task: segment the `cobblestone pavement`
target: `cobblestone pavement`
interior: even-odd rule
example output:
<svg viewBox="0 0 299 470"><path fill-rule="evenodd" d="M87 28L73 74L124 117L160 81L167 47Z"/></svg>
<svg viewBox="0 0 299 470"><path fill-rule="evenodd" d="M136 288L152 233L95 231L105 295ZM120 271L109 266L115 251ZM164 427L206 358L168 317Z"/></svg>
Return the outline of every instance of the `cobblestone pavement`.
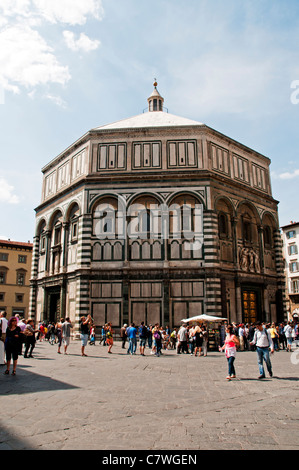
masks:
<svg viewBox="0 0 299 470"><path fill-rule="evenodd" d="M88 357L81 357L79 341L73 341L69 347L69 355L57 355L57 346L44 342L37 343L33 360L20 357L16 377L3 375L4 367L0 367L0 450L18 449L49 450L214 450L284 450L299 449L298 435L299 423L299 353L278 352L271 356L274 376L259 381L256 352L238 352L236 360L237 379L226 382L227 366L225 356L217 352L210 352L207 357L196 357L167 351L160 357L155 357L146 349L146 357L139 355L129 356L118 342L112 347L113 354L107 354L107 348L97 344L86 348Z"/></svg>

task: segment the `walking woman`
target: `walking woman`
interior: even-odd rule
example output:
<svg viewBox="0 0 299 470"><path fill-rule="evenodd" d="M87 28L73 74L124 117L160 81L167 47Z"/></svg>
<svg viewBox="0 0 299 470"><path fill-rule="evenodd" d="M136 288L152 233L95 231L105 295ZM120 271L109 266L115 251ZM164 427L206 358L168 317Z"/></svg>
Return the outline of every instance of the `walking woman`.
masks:
<svg viewBox="0 0 299 470"><path fill-rule="evenodd" d="M109 322L107 326L106 335L106 342L108 345L108 353L112 354L111 350L113 345L113 335L114 331L112 329L112 324Z"/></svg>
<svg viewBox="0 0 299 470"><path fill-rule="evenodd" d="M59 321L58 321L55 326L55 335L57 336L58 344L58 348L57 353L60 354L61 354L62 336L62 324L64 323L64 319L62 317L59 323Z"/></svg>
<svg viewBox="0 0 299 470"><path fill-rule="evenodd" d="M227 357L228 367L228 374L226 378L227 380L231 380L231 378L235 378L236 374L234 364L235 359L236 355L236 351L240 344L238 339L237 337L233 332L233 328L230 324L226 328L226 338L223 346L218 349L221 351L225 350L226 359Z"/></svg>
<svg viewBox="0 0 299 470"><path fill-rule="evenodd" d="M17 325L17 321L18 321L16 317L11 317L8 323L6 332L5 347L7 366L5 373L6 376L10 373L10 369L11 359L13 359L13 370L12 375L16 375L16 370L18 358L20 350L21 334L21 328Z"/></svg>

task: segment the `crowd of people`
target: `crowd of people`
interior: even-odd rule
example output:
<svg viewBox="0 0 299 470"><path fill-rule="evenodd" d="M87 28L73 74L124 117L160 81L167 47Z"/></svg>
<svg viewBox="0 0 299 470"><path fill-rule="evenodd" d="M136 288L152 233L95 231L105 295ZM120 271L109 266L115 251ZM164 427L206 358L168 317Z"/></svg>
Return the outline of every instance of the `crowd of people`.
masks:
<svg viewBox="0 0 299 470"><path fill-rule="evenodd" d="M257 351L260 374L260 378L266 377L263 365L264 361L271 376L272 369L269 352L284 350L291 352L293 341L299 341L299 332L298 323L294 322L279 323L229 324L225 321L220 326L218 338L216 342L219 350L224 351L228 362L228 372L227 379L230 380L236 376L234 363L237 351ZM10 373L11 360L13 363L12 375L16 374L18 357L23 354L25 358L32 358L36 341L47 341L52 345L57 345L57 353L62 354L62 346L64 354L68 354L68 347L71 340L73 325L68 317L55 322L40 322L36 328L34 319L26 320L17 316L11 317L8 321L6 312L0 312L0 365L6 364L5 375ZM180 328L170 329L168 325L165 328L158 324L146 326L142 321L139 326L132 322L130 325L124 324L119 333L122 349L127 349L127 355L136 355L138 341L140 355L145 356L147 347L150 354L159 357L166 349L175 350L177 354L189 354L195 357L201 356L206 357L208 353L209 335L208 328L203 324L190 325L184 322ZM96 330L94 321L90 315L81 317L79 329L81 344L81 356L87 356L85 349L88 343L92 345L96 345ZM115 332L110 322L102 326L99 344L108 347L108 354L112 354Z"/></svg>
<svg viewBox="0 0 299 470"><path fill-rule="evenodd" d="M263 323L263 327L268 331L271 336L275 351L285 350L290 353L292 347L292 343L299 340L299 323L289 321L282 323ZM251 344L256 330L256 323L246 324L240 324L232 323L233 333L238 339L239 343L239 350L242 351L247 350L252 351L256 351L256 346ZM224 322L220 329L220 345L223 346L226 335L225 329L228 322Z"/></svg>
<svg viewBox="0 0 299 470"><path fill-rule="evenodd" d="M177 354L190 354L195 356L199 355L207 356L208 344L208 331L204 325L191 326L184 324L179 328L170 329L169 326L164 327L158 324L146 326L142 321L139 326L132 322L130 325L124 324L120 331L120 338L124 350L127 342L128 344L127 354L136 355L137 347L137 343L139 340L139 352L143 357L147 346L150 350L150 354L160 356L165 349L176 350ZM108 336L109 334L111 343L111 337L113 343L113 332L111 323L102 326L100 344L105 346L109 340Z"/></svg>

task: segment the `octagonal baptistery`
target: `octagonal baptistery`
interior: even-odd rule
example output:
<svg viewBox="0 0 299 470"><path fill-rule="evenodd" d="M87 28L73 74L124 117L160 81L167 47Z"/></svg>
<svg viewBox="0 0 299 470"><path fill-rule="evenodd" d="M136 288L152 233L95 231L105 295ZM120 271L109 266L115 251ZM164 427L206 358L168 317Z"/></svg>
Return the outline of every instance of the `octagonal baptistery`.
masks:
<svg viewBox="0 0 299 470"><path fill-rule="evenodd" d="M282 249L276 200L272 198L268 158L201 123L168 113L155 82L153 94L148 98L148 110L140 115L91 130L43 168L42 200L36 211L36 228L33 253L30 312L38 320L54 320L68 316L77 327L81 316L91 313L97 328L110 321L116 330L126 322L179 326L182 319L202 314L214 315L238 322L253 322L257 320L277 321L285 318L285 304Z"/></svg>

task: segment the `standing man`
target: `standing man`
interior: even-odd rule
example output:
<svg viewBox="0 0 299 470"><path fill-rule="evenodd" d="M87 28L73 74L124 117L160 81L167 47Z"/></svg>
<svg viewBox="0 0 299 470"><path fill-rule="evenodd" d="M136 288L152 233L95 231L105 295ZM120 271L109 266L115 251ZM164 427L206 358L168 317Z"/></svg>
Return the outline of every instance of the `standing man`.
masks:
<svg viewBox="0 0 299 470"><path fill-rule="evenodd" d="M284 328L284 332L286 339L287 345L286 350L287 352L291 352L292 348L292 330L291 323L289 320L287 324Z"/></svg>
<svg viewBox="0 0 299 470"><path fill-rule="evenodd" d="M127 338L127 324L124 324L120 331L120 336L122 343L122 349L126 348L125 347L125 345Z"/></svg>
<svg viewBox="0 0 299 470"><path fill-rule="evenodd" d="M71 328L73 328L72 324L70 323L70 319L71 318L67 317L62 325L62 337L64 345L64 354L67 354L67 349L70 343L71 332Z"/></svg>
<svg viewBox="0 0 299 470"><path fill-rule="evenodd" d="M144 352L146 343L147 335L147 328L144 324L144 322L141 322L141 324L139 328L139 339L140 345L139 343L140 349L140 354L143 356L145 356Z"/></svg>
<svg viewBox="0 0 299 470"><path fill-rule="evenodd" d="M239 336L240 350L243 351L244 351L245 347L245 343L244 338L245 332L244 325L240 323L238 332Z"/></svg>
<svg viewBox="0 0 299 470"><path fill-rule="evenodd" d="M129 341L129 345L127 353L132 355L136 353L137 341L136 334L137 336L137 330L134 323L132 323L130 327L127 329L127 333Z"/></svg>
<svg viewBox="0 0 299 470"><path fill-rule="evenodd" d="M256 322L256 329L253 340L250 344L252 345L256 345L257 354L258 358L258 362L259 370L260 374L258 378L261 379L265 378L265 372L263 364L263 361L265 361L270 377L274 376L273 375L272 370L272 366L269 354L269 348L271 349L271 353L274 354L274 348L271 336L263 326L261 322Z"/></svg>
<svg viewBox="0 0 299 470"><path fill-rule="evenodd" d="M179 342L177 350L177 353L179 354L182 352L180 351L187 353L185 354L189 354L188 347L188 331L186 327L188 325L184 324L183 324L179 330L178 333L178 338Z"/></svg>

